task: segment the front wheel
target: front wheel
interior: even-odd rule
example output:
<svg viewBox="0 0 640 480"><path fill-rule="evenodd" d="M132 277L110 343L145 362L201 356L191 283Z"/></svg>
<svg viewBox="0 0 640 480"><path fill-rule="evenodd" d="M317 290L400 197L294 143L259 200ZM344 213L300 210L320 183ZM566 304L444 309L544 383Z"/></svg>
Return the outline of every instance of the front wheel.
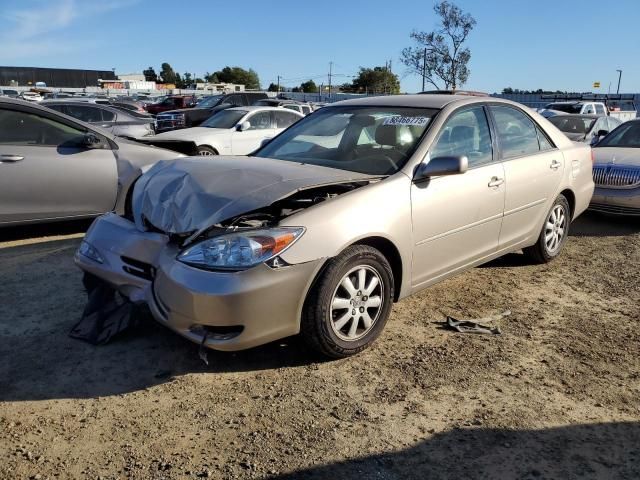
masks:
<svg viewBox="0 0 640 480"><path fill-rule="evenodd" d="M363 245L355 245L348 248L329 262L306 299L301 326L301 335L310 346L324 355L334 358L343 358L360 352L372 344L382 331L390 313L394 291L394 285L391 267L386 259L377 249Z"/></svg>
<svg viewBox="0 0 640 480"><path fill-rule="evenodd" d="M547 263L558 257L569 234L569 227L571 219L571 212L568 201L563 195L558 195L548 214L536 244L530 247L524 248L524 253L537 263Z"/></svg>
<svg viewBox="0 0 640 480"><path fill-rule="evenodd" d="M218 155L217 151L214 149L208 146L198 146L197 148L199 157L200 156L213 156Z"/></svg>

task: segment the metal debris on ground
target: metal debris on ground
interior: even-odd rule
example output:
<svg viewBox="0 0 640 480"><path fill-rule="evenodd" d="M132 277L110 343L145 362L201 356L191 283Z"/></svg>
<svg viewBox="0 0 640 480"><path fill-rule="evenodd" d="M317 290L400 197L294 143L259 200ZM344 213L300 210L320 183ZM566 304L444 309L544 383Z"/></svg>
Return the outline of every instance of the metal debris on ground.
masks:
<svg viewBox="0 0 640 480"><path fill-rule="evenodd" d="M446 317L446 323L447 327L461 333L490 334L500 334L502 333L499 327L491 325L493 323L511 314L512 313L508 310L502 313L478 319L467 319L459 320L449 316Z"/></svg>

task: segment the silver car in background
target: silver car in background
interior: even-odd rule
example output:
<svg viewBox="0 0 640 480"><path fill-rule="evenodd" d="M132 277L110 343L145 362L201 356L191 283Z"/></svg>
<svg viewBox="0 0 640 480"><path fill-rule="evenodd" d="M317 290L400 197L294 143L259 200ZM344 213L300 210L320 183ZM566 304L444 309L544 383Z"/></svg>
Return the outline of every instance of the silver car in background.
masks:
<svg viewBox="0 0 640 480"><path fill-rule="evenodd" d="M34 223L96 216L112 210L125 215L132 183L156 161L174 159L184 155L171 151L144 145L119 138L48 108L18 100L0 98L0 227L25 223Z"/></svg>
<svg viewBox="0 0 640 480"><path fill-rule="evenodd" d="M597 211L608 213L640 216L640 118L623 124L601 140L593 149L594 161L593 174L596 187L590 208Z"/></svg>
<svg viewBox="0 0 640 480"><path fill-rule="evenodd" d="M560 114L547 119L572 140L578 142L584 142L592 144L596 143L603 137L623 123L619 120L608 116L584 115Z"/></svg>
<svg viewBox="0 0 640 480"><path fill-rule="evenodd" d="M202 346L224 350L243 349L300 333L313 348L330 357L346 357L369 347L385 326L392 303L472 267L521 248L535 262L549 262L560 254L572 221L587 208L593 192L590 146L574 143L542 117L516 103L494 98L447 95L403 95L352 100L331 104L297 122L249 157L188 158L156 164L135 183L132 220L111 213L95 220L74 260L95 283L101 282L135 302L147 303L156 320Z"/></svg>
<svg viewBox="0 0 640 480"><path fill-rule="evenodd" d="M119 136L134 138L149 136L154 134L154 119L149 116L142 116L127 112L120 109L105 105L87 102L82 102L67 100L45 100L40 104L62 113L78 119L84 122L108 131L114 135Z"/></svg>

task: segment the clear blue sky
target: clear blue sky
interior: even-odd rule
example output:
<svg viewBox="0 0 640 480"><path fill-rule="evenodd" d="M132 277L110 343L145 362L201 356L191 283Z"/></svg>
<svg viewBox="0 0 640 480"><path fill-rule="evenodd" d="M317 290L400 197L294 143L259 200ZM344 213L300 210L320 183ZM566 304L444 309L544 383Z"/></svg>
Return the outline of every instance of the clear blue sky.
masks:
<svg viewBox="0 0 640 480"><path fill-rule="evenodd" d="M326 80L330 61L334 62L335 83L344 83L363 66L381 66L391 58L394 71L399 74L403 91L417 91L422 83L419 78L406 75L399 59L402 48L411 44L409 34L413 29L432 30L436 23L432 0L419 0L350 2L342 0L257 2L252 0L237 1L197 0L186 1L152 0L0 0L0 65L100 69L116 68L117 73L139 72L151 65L158 69L162 62L168 62L180 73L188 71L200 76L228 65L256 69L264 88L280 74L285 85L294 86L311 77L318 83ZM475 17L478 22L468 41L472 54L470 79L466 88L494 92L507 86L523 89L554 89L589 92L594 81L601 81L601 92L606 93L610 81L614 92L617 85L617 68L624 70L621 92L640 92L640 37L638 30L640 15L640 0L536 0L457 0L457 4Z"/></svg>

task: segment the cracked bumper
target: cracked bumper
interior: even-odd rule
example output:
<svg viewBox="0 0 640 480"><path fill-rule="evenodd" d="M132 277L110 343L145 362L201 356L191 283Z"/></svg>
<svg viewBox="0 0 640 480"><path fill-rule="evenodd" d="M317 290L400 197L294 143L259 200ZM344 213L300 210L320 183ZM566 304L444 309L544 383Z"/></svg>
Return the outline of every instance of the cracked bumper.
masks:
<svg viewBox="0 0 640 480"><path fill-rule="evenodd" d="M193 342L201 343L206 331L232 331L233 335L207 335L205 346L220 350L241 350L299 333L303 301L312 281L322 264L322 259L275 269L263 264L241 272L214 272L197 269L177 261L178 248L168 243L166 235L139 231L132 222L113 214L107 214L96 220L85 236L85 241L96 249L104 262L100 263L79 253L75 254L75 262L83 270L96 276L110 284L133 301L147 303L155 319Z"/></svg>

